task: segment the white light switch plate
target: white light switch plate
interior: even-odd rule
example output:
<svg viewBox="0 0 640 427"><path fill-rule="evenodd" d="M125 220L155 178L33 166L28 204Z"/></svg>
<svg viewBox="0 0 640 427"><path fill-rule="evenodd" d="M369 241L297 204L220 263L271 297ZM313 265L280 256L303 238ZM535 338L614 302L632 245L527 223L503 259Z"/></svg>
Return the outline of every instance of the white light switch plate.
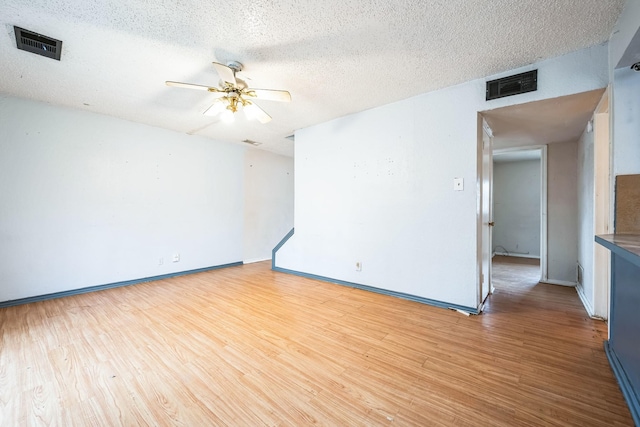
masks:
<svg viewBox="0 0 640 427"><path fill-rule="evenodd" d="M464 187L464 179L462 178L454 178L454 191L463 191Z"/></svg>

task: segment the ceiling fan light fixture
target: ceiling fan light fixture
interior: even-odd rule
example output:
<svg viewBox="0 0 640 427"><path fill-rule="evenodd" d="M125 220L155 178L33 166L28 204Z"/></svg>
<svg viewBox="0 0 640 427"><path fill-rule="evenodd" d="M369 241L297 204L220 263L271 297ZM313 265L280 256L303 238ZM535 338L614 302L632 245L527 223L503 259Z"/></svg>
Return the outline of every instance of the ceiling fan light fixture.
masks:
<svg viewBox="0 0 640 427"><path fill-rule="evenodd" d="M243 110L245 115L248 120L253 120L257 118L258 110L257 112L257 107L253 104L247 101L243 106Z"/></svg>
<svg viewBox="0 0 640 427"><path fill-rule="evenodd" d="M226 109L222 112L221 117L221 119L223 122L230 123L234 122L235 118L234 116L234 112L230 109Z"/></svg>
<svg viewBox="0 0 640 427"><path fill-rule="evenodd" d="M221 119L226 122L234 122L234 114L240 109L244 110L246 118L250 120L256 119L263 124L268 123L272 118L259 106L245 98L249 97L269 101L291 102L291 94L287 91L281 90L248 88L243 80L236 78L236 73L242 70L242 64L235 62L225 65L214 62L213 65L220 79L219 87L215 87L171 81L165 81L166 85L170 86L209 91L217 100L203 114L209 116L215 116L221 113Z"/></svg>
<svg viewBox="0 0 640 427"><path fill-rule="evenodd" d="M207 109L203 114L209 116L215 116L221 113L225 108L225 106L223 102L219 101L217 102L216 102Z"/></svg>

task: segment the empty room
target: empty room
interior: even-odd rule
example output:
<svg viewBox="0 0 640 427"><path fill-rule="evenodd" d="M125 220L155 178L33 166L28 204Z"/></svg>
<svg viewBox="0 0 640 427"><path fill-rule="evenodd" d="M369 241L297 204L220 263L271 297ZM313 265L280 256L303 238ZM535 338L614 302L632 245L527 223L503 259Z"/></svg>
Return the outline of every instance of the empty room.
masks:
<svg viewBox="0 0 640 427"><path fill-rule="evenodd" d="M640 90L640 0L531 1L317 2L94 0L6 0L0 3L0 230L0 426L276 426L452 426L614 426L640 425Z"/></svg>

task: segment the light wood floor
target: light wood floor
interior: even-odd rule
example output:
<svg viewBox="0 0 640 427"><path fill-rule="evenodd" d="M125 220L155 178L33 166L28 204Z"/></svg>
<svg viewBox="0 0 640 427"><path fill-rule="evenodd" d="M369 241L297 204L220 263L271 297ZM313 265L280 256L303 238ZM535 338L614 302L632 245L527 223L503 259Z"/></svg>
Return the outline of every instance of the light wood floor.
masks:
<svg viewBox="0 0 640 427"><path fill-rule="evenodd" d="M84 426L149 425L205 426L210 425L252 426L265 425L407 425L514 426L563 425L590 426L632 425L631 417L602 350L606 325L587 318L574 289L548 285L499 288L489 301L485 315L466 317L456 312L340 286L269 271L269 263L259 263L9 308L0 309L0 425Z"/></svg>
<svg viewBox="0 0 640 427"><path fill-rule="evenodd" d="M504 290L511 290L522 291L526 288L532 288L538 285L539 280L541 276L540 263L539 259L526 258L506 256L494 256L492 259L492 283L494 287Z"/></svg>

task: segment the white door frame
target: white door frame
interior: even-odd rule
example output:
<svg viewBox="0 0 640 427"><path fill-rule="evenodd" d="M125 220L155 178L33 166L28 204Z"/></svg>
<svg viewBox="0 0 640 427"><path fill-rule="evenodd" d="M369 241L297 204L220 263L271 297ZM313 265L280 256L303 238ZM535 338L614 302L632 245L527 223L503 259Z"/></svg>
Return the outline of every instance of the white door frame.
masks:
<svg viewBox="0 0 640 427"><path fill-rule="evenodd" d="M609 108L609 88L607 88L594 112L593 122L594 138L594 210L593 215L595 235L613 233L613 221L611 196L612 192L612 183L611 174L612 168L611 139L611 130ZM609 315L610 275L610 254L608 250L592 241L593 247L593 278L594 278L592 299L593 303L593 313L588 313L597 318L607 319Z"/></svg>
<svg viewBox="0 0 640 427"><path fill-rule="evenodd" d="M548 282L547 251L548 251L547 242L547 149L547 145L535 145L533 146L527 146L498 149L493 150L493 154L498 154L510 152L511 153L521 151L529 151L540 150L540 198L541 196L540 205L540 282Z"/></svg>

